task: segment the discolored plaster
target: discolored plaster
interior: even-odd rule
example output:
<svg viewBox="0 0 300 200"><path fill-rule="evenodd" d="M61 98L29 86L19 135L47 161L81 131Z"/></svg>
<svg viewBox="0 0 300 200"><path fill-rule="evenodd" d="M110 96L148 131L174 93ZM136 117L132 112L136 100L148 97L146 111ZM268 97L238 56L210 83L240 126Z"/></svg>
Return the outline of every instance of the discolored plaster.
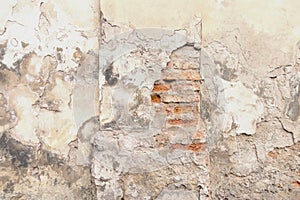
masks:
<svg viewBox="0 0 300 200"><path fill-rule="evenodd" d="M105 0L41 1L18 0L1 2L0 25L0 179L0 199L7 199L278 199L296 199L299 195L299 143L300 139L299 118L299 18L297 2L233 1L226 0L216 1L159 1L142 2L134 0L119 1Z"/></svg>

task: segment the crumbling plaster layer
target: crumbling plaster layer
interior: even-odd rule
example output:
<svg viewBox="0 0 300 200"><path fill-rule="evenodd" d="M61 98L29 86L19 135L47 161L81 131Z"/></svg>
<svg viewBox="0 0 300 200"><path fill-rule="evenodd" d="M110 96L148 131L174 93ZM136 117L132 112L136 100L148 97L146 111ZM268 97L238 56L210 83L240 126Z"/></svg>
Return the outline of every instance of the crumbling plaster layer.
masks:
<svg viewBox="0 0 300 200"><path fill-rule="evenodd" d="M72 152L76 148L77 131L87 117L96 115L95 104L91 103L96 96L97 75L93 75L94 71L98 75L98 51L99 47L98 40L100 11L98 0L78 1L69 1L10 0L1 2L0 26L0 139L1 172L0 177L0 199L93 199L93 186L89 168L75 165ZM79 91L84 91L90 99L82 99ZM89 101L89 106L83 103Z"/></svg>
<svg viewBox="0 0 300 200"><path fill-rule="evenodd" d="M171 30L185 30L190 33L190 23L195 16L201 17L202 23L201 75L206 84L208 98L202 96L202 112L209 110L210 121L204 118L206 126L208 147L211 161L210 182L211 199L271 199L278 198L295 199L299 194L299 70L299 23L300 17L297 10L300 2L294 1L236 1L172 1L172 5L166 1L154 1L142 3L134 0L128 0L121 3L117 1L101 1L101 8L103 16L114 28L119 27L118 31L113 31L107 26L102 30L113 35L133 29L141 29L151 27L156 27ZM106 34L102 39L108 38ZM288 152L287 156L284 151Z"/></svg>
<svg viewBox="0 0 300 200"><path fill-rule="evenodd" d="M180 29L189 27L189 23L195 15L201 17L203 21L203 31L202 29L203 44L206 45L215 40L221 41L230 46L230 50L240 55L242 63L244 55L247 59L246 63L250 69L257 73L266 73L269 69L279 65L291 64L294 63L294 54L295 44L299 39L300 30L299 25L300 17L298 13L300 2L291 0L287 2L283 0L270 1L248 0L239 1L231 0L218 0L214 1L206 0L191 0L187 1L175 0L171 3L167 1L160 1L158 0L141 2L137 0L126 0L121 3L117 0L107 1L101 1L101 10L107 19L112 19L115 23L128 24L135 28L154 27L163 27L171 30L176 29ZM234 45L225 36L231 33L237 42ZM236 46L241 46L242 50L238 50Z"/></svg>
<svg viewBox="0 0 300 200"><path fill-rule="evenodd" d="M2 46L0 64L2 77L1 81L6 87L3 92L9 101L9 108L15 112L17 121L15 126L11 130L11 135L15 138L27 144L34 145L38 145L41 143L47 148L52 151L67 157L69 149L68 143L76 139L77 131L83 121L74 119L73 103L75 98L75 106L81 106L73 94L74 86L76 83L74 77L78 79L80 75L76 74L78 68L89 55L97 53L98 49L99 15L99 2L94 0L86 1L83 5L81 1L19 1L6 1L7 6L3 6L3 12L1 12L1 29L0 42ZM7 74L8 70L15 72L11 74ZM88 65L86 60L82 68ZM82 108L76 107L79 111Z"/></svg>
<svg viewBox="0 0 300 200"><path fill-rule="evenodd" d="M300 6L298 1L271 1L247 0L243 1L209 0L173 1L101 0L102 15L100 20L99 0L82 1L78 0L66 1L13 0L1 2L0 25L0 141L1 171L1 198L50 199L76 198L101 199L101 195L113 196L107 191L125 199L157 198L162 199L204 198L221 199L297 199L299 195L299 143L300 139L299 118L299 62L300 58L299 31L300 16L297 10ZM98 92L98 49L113 37L126 32L149 27L161 28L187 36L190 47L201 50L201 95L191 99L200 100L200 119L194 128L201 128L198 132L176 129L155 136L156 141L152 140L147 131L123 137L119 132L103 131L105 115L106 105L102 104L98 107L98 99L103 95L109 100L110 96ZM139 66L139 59L144 57L138 54L122 57L115 65L124 79L139 86L140 74L144 74ZM145 105L150 106L150 89L145 88L133 97L146 96L139 101L127 103L135 108L127 113L143 125L151 124ZM114 84L117 74L107 73L107 79L113 86L114 95L125 108L127 104L119 98L120 85L116 88ZM172 55L169 51L161 57L161 64L156 69L167 67ZM119 113L113 107L107 118L109 122ZM126 75L128 69L124 63L133 66L132 75L134 79ZM100 87L105 86L105 77L100 69ZM175 67L181 66L190 67L190 62L182 60ZM124 162L122 155L133 161L137 154L138 162ZM106 128L113 128L121 124L108 123ZM143 54L154 61L157 55ZM152 120L159 125L162 118L157 117ZM189 121L172 120L173 124ZM155 162L149 164L148 154ZM169 145L177 150L168 152ZM176 77L176 73L169 73L169 77ZM112 162L113 158L123 162L119 163ZM179 98L169 96L169 101ZM108 101L107 105L119 105ZM152 147L158 140L159 146ZM99 37L100 21L102 26ZM135 152L130 152L134 146Z"/></svg>
<svg viewBox="0 0 300 200"><path fill-rule="evenodd" d="M185 30L171 30L160 27L153 28L147 27L136 29L128 24L119 24L112 19L106 17L104 12L101 21L101 30L99 62L99 72L100 130L92 137L91 156L92 175L95 180L98 199L167 199L171 197L183 198L187 195L191 199L199 198L208 199L208 162L205 140L205 136L202 132L201 120L198 113L200 100L199 95L201 77L200 73L201 19L196 17L191 18L192 27ZM188 171L181 171L188 166L192 169L200 169L193 175ZM160 95L159 87L169 87L170 91ZM185 92L180 88L180 84L188 85ZM193 111L182 114L180 109ZM84 146L85 141L79 140ZM140 184L144 182L144 187Z"/></svg>

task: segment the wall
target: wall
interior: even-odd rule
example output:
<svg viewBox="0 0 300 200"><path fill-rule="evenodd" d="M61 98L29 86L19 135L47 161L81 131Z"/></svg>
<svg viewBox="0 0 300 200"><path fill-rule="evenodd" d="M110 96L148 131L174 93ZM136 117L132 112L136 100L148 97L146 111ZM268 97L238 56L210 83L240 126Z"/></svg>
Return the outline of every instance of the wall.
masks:
<svg viewBox="0 0 300 200"><path fill-rule="evenodd" d="M74 116L74 94L77 72L80 66L97 65L99 22L99 1L92 1L71 1L23 1L4 1L1 6L0 29L1 53L0 60L1 102L0 115L1 123L0 127L1 133L1 190L0 199L91 199L93 194L90 171L88 167L77 166L70 161L70 152L76 142L78 128Z"/></svg>
<svg viewBox="0 0 300 200"><path fill-rule="evenodd" d="M296 199L300 193L299 145L300 135L299 123L300 47L300 16L297 11L300 3L296 1L221 0L209 1L205 0L169 1L106 0L68 1L15 0L2 2L0 17L0 166L1 170L0 179L0 199L206 199Z"/></svg>

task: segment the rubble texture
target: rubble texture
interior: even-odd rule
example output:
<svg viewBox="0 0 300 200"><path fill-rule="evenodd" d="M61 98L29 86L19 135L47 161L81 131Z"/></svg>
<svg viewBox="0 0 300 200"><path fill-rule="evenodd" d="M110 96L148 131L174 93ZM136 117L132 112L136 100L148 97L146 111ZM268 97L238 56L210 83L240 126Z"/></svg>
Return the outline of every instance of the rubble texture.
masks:
<svg viewBox="0 0 300 200"><path fill-rule="evenodd" d="M133 199L154 200L267 199L300 199L300 16L297 9L300 5L298 1L233 1L227 0L173 1L103 0L73 1L6 0L1 3L0 27L0 199L69 199L128 200Z"/></svg>

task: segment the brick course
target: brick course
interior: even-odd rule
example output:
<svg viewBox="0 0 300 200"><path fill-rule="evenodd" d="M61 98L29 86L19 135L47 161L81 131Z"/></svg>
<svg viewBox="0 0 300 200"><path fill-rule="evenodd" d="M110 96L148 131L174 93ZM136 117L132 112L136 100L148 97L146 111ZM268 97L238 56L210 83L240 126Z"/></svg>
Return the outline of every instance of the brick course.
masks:
<svg viewBox="0 0 300 200"><path fill-rule="evenodd" d="M165 132L159 134L155 136L155 140L158 146L163 146L170 145L171 150L179 149L182 150L191 151L198 153L205 148L205 135L199 128L200 115L199 115L201 79L200 72L200 64L187 58L181 59L171 56L171 60L167 64L166 68L162 72L161 79L156 81L154 84L151 96L152 103L155 107L155 111L165 115ZM174 143L170 144L170 137L174 137L174 135L180 134L187 138L190 138L190 143ZM175 127L180 128L176 131L170 129ZM172 135L168 133L169 128Z"/></svg>

